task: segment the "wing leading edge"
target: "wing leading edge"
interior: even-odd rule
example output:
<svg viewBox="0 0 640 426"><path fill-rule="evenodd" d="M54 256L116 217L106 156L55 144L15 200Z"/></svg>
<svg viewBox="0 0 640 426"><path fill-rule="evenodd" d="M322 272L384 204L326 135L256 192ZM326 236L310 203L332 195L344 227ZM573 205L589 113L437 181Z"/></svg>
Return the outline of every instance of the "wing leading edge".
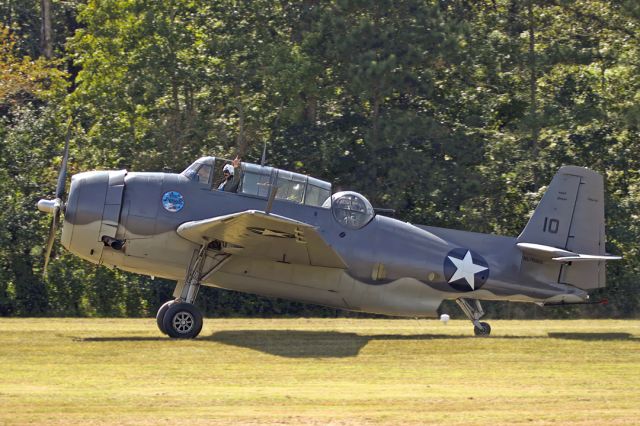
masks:
<svg viewBox="0 0 640 426"><path fill-rule="evenodd" d="M325 267L346 269L347 265L333 248L325 242L314 226L285 217L254 210L250 210L242 212L196 221L185 222L177 228L177 233L182 237L198 244L216 240L226 243L223 247L223 251L234 254L283 262Z"/></svg>

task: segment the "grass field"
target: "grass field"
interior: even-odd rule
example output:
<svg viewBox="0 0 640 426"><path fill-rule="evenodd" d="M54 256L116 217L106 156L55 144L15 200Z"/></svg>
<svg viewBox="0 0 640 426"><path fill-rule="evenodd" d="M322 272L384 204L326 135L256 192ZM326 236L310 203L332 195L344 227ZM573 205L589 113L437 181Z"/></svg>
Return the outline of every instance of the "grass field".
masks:
<svg viewBox="0 0 640 426"><path fill-rule="evenodd" d="M208 319L200 338L190 341L171 340L161 336L153 319L0 319L0 424L269 424L344 424L478 424L640 425L640 321L490 321L494 331L490 338L474 338L469 321L451 321L447 326L434 320L306 319Z"/></svg>

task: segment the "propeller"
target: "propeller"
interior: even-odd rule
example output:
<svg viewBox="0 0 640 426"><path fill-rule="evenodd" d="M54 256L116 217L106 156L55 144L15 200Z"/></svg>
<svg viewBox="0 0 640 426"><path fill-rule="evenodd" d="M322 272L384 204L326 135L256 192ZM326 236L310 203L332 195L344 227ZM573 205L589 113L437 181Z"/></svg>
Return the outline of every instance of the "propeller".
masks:
<svg viewBox="0 0 640 426"><path fill-rule="evenodd" d="M48 237L44 252L44 271L43 275L47 275L47 269L55 238L58 225L60 221L61 212L64 212L65 205L64 200L68 158L69 152L69 144L72 120L70 119L68 124L63 158L60 171L57 182L55 196L55 200L43 199L39 200L37 204L38 209L43 212L52 214L52 220Z"/></svg>

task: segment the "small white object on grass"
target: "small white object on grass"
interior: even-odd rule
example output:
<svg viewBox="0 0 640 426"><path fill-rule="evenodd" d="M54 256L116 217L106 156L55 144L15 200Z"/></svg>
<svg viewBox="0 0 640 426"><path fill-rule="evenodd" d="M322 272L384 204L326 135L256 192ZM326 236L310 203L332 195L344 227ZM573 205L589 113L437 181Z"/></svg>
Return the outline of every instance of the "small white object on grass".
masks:
<svg viewBox="0 0 640 426"><path fill-rule="evenodd" d="M450 316L447 314L442 314L440 317L440 321L444 323L446 325L450 319Z"/></svg>

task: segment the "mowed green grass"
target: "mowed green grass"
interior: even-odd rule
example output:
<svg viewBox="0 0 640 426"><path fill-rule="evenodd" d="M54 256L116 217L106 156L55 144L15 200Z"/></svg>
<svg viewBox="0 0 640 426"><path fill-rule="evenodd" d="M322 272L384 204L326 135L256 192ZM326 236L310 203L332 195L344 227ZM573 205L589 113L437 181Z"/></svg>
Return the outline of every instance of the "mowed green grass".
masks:
<svg viewBox="0 0 640 426"><path fill-rule="evenodd" d="M0 319L0 424L293 424L341 425L364 424L516 424L601 425L640 424L640 320L617 321L491 321L493 332L490 338L474 338L469 321L452 321L447 325L434 320L304 319L207 319L200 338L188 341L167 339L157 330L154 319L4 319Z"/></svg>

